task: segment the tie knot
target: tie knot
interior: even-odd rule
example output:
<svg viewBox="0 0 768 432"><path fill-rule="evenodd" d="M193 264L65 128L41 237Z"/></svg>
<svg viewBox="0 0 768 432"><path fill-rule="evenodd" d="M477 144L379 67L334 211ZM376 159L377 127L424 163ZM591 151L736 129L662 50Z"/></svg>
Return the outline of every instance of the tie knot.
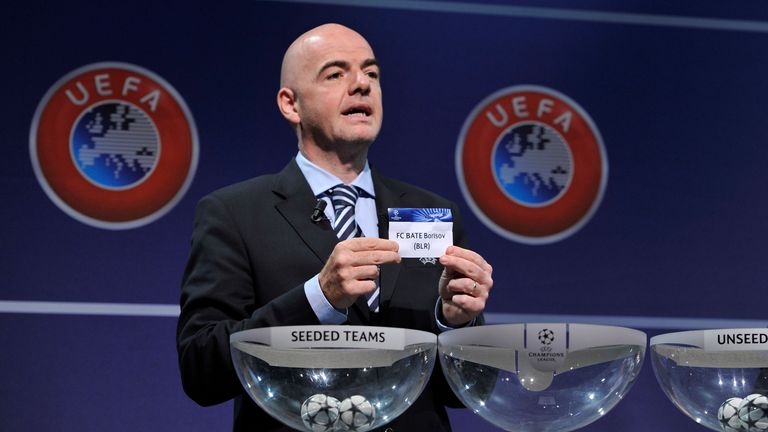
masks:
<svg viewBox="0 0 768 432"><path fill-rule="evenodd" d="M333 188L331 193L332 197L332 202L335 209L348 206L355 206L357 200L359 196L357 189L353 186L343 184L339 184Z"/></svg>

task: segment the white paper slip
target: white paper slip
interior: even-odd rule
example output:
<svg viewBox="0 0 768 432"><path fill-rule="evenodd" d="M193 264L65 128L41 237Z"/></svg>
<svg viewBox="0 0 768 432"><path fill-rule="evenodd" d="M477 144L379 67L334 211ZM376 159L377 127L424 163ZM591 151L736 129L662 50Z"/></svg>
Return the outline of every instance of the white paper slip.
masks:
<svg viewBox="0 0 768 432"><path fill-rule="evenodd" d="M424 258L439 257L444 254L447 248L453 244L452 215L450 208L388 208L389 224L389 239L396 241L399 245L399 254L404 258Z"/></svg>

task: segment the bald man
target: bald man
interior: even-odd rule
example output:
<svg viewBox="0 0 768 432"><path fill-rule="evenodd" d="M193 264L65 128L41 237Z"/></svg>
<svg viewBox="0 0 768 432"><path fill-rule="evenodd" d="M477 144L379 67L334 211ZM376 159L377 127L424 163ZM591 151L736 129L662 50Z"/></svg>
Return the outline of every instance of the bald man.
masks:
<svg viewBox="0 0 768 432"><path fill-rule="evenodd" d="M397 243L388 239L387 208L450 208L454 217L454 243L463 245L462 221L454 204L432 193L380 175L367 161L368 150L380 131L383 113L379 65L368 42L359 33L338 24L326 24L308 31L291 44L284 55L277 101L281 113L296 132L299 152L280 173L262 176L218 190L202 199L197 208L190 256L183 278L177 344L182 381L187 395L202 405L213 405L235 398L234 430L289 431L255 405L242 390L229 355L229 334L245 329L290 325L336 324L375 325L419 329L433 332L482 323L482 312L493 284L491 266L476 252L453 245L434 263L399 257ZM420 398L388 427L396 431L450 431L445 404L457 405L438 368ZM354 192L354 216L347 232L335 227L336 217L331 204L325 208L325 218L310 218L320 199L330 204L333 191L346 188Z"/></svg>

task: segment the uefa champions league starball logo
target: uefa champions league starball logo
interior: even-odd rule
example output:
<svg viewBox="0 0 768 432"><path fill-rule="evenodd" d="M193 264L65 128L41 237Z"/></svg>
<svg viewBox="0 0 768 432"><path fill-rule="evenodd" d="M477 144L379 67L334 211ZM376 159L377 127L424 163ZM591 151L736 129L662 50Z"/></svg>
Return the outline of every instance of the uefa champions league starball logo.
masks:
<svg viewBox="0 0 768 432"><path fill-rule="evenodd" d="M511 240L529 244L544 244L559 241L573 234L586 224L598 207L606 187L608 170L605 152L599 132L586 112L568 97L554 90L538 86L514 86L497 91L478 104L465 121L457 144L456 159L457 175L464 197L478 218L496 233Z"/></svg>
<svg viewBox="0 0 768 432"><path fill-rule="evenodd" d="M550 345L554 342L555 336L554 332L552 330L548 329L542 329L538 334L538 339L542 345Z"/></svg>
<svg viewBox="0 0 768 432"><path fill-rule="evenodd" d="M34 116L30 133L30 155L35 173L45 193L64 212L83 223L104 229L131 229L150 223L170 211L183 196L194 177L199 153L196 128L191 114L180 95L159 76L141 67L123 63L96 63L79 68L60 79L43 97Z"/></svg>

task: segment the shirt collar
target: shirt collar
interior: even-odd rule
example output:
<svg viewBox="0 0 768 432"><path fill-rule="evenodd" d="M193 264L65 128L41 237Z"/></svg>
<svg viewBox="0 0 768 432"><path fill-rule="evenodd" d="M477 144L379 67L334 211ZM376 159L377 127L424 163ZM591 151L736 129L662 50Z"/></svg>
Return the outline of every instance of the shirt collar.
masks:
<svg viewBox="0 0 768 432"><path fill-rule="evenodd" d="M296 161L299 168L308 182L315 196L318 197L334 187L340 183L345 183L337 177L310 161L299 151L296 157ZM351 185L363 190L370 198L375 198L375 193L370 168L367 159L363 170L353 181Z"/></svg>

